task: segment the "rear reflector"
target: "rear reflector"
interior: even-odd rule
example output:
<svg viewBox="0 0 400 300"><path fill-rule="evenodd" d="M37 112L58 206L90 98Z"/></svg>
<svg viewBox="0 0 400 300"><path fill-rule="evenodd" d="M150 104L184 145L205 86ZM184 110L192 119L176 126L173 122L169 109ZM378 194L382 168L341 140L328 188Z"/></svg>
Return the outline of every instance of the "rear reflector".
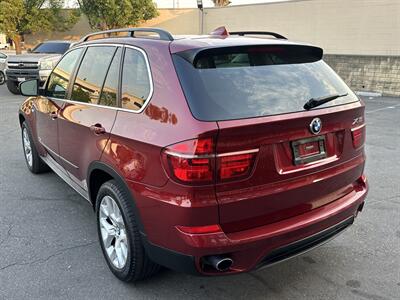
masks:
<svg viewBox="0 0 400 300"><path fill-rule="evenodd" d="M212 138L204 138L189 140L166 147L162 152L162 158L165 169L170 177L181 183L190 184L208 184L228 181L242 179L247 177L251 174L257 153L259 149L255 149L236 152L217 154L215 152L215 145Z"/></svg>
<svg viewBox="0 0 400 300"><path fill-rule="evenodd" d="M177 226L177 229L185 233L194 234L200 234L215 233L222 232L222 230L220 226L216 224L215 225L199 226L193 227L181 226Z"/></svg>
<svg viewBox="0 0 400 300"><path fill-rule="evenodd" d="M366 129L365 124L362 125L351 129L352 135L352 139L354 148L358 148L364 145L365 141Z"/></svg>
<svg viewBox="0 0 400 300"><path fill-rule="evenodd" d="M363 186L365 187L367 184L367 179L364 173L357 181L357 183L358 183Z"/></svg>
<svg viewBox="0 0 400 300"><path fill-rule="evenodd" d="M365 175L364 174L358 178L353 184L354 187L356 191L360 191L366 188L367 186L367 180Z"/></svg>

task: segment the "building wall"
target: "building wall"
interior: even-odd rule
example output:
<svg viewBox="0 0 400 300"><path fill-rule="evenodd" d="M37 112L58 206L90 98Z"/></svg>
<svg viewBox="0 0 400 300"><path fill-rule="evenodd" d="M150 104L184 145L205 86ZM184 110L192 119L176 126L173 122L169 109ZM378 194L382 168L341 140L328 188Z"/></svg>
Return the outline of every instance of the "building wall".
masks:
<svg viewBox="0 0 400 300"><path fill-rule="evenodd" d="M258 4L205 9L205 20L204 31L208 32L219 26L224 25L231 31L242 30L259 30L276 31L293 40L306 41L321 46L329 54L380 55L400 55L400 0L299 0L289 2Z"/></svg>
<svg viewBox="0 0 400 300"><path fill-rule="evenodd" d="M175 34L198 34L200 31L200 13L198 9L159 9L159 16L140 25L144 27L158 27L163 28ZM70 30L63 32L54 32L30 34L25 36L25 48L31 48L40 42L47 40L56 40L61 39L77 41L86 34L94 31L90 27L86 16L82 14L78 22Z"/></svg>
<svg viewBox="0 0 400 300"><path fill-rule="evenodd" d="M6 35L5 35L1 33L0 34L0 44L4 44L7 43L7 39Z"/></svg>
<svg viewBox="0 0 400 300"><path fill-rule="evenodd" d="M344 80L353 90L358 91L376 92L388 96L400 96L400 56L371 56L349 55L325 55L324 59Z"/></svg>
<svg viewBox="0 0 400 300"><path fill-rule="evenodd" d="M198 34L200 31L200 11L197 9L159 9L159 15L158 17L143 23L142 26L147 27L158 27L166 29L174 34Z"/></svg>
<svg viewBox="0 0 400 300"><path fill-rule="evenodd" d="M32 48L37 44L43 41L50 40L68 40L77 41L83 36L92 31L89 25L87 18L82 14L80 18L76 24L70 30L62 32L58 31L50 32L41 32L33 34L28 34L24 36L24 45L26 49Z"/></svg>

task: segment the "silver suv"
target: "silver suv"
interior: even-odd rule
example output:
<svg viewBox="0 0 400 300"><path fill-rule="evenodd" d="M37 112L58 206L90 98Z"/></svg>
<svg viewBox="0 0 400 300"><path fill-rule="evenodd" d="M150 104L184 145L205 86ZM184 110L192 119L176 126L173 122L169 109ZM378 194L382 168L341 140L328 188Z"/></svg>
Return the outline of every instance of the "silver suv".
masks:
<svg viewBox="0 0 400 300"><path fill-rule="evenodd" d="M6 67L7 86L10 92L14 94L19 94L18 86L20 82L31 79L38 79L41 87L45 83L53 68L61 57L73 44L71 41L47 41L37 45L34 49L25 54L9 56Z"/></svg>

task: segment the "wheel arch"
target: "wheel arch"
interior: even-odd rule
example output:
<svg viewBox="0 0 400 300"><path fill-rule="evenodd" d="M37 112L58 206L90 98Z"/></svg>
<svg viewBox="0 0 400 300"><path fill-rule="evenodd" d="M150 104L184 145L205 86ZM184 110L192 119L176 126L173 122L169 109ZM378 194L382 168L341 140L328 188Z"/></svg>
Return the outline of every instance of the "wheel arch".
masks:
<svg viewBox="0 0 400 300"><path fill-rule="evenodd" d="M87 183L89 198L94 210L96 206L96 200L97 194L102 184L110 180L115 180L118 184L124 191L131 198L137 224L142 235L146 237L143 224L141 220L139 211L136 204L134 197L131 192L126 182L122 176L110 166L103 162L99 161L93 161L89 166L87 176Z"/></svg>
<svg viewBox="0 0 400 300"><path fill-rule="evenodd" d="M27 121L26 120L26 119L22 112L19 112L18 116L19 120L20 127L22 127L23 122Z"/></svg>
<svg viewBox="0 0 400 300"><path fill-rule="evenodd" d="M87 178L89 199L95 209L95 200L93 201L93 197L96 197L98 190L95 194L91 189L91 185L97 177L94 175L99 174L109 176L110 180L115 180L131 198L136 221L137 225L138 225L144 248L147 254L152 261L156 263L174 270L191 274L198 275L198 272L195 266L195 260L193 256L181 254L172 250L161 247L149 241L140 217L139 211L134 198L126 182L122 176L110 166L103 162L99 161L96 161L91 163L88 169L88 174ZM99 186L105 182L103 181Z"/></svg>

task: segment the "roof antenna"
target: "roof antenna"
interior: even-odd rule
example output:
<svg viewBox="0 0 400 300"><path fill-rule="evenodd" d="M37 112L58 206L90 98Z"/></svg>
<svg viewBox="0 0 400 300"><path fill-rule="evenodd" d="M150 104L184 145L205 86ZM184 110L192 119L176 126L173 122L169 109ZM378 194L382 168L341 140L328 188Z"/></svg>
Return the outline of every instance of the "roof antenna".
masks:
<svg viewBox="0 0 400 300"><path fill-rule="evenodd" d="M225 26L220 26L222 27L219 27L215 29L211 32L210 31L210 35L217 36L225 37L229 36L229 32L227 30Z"/></svg>

